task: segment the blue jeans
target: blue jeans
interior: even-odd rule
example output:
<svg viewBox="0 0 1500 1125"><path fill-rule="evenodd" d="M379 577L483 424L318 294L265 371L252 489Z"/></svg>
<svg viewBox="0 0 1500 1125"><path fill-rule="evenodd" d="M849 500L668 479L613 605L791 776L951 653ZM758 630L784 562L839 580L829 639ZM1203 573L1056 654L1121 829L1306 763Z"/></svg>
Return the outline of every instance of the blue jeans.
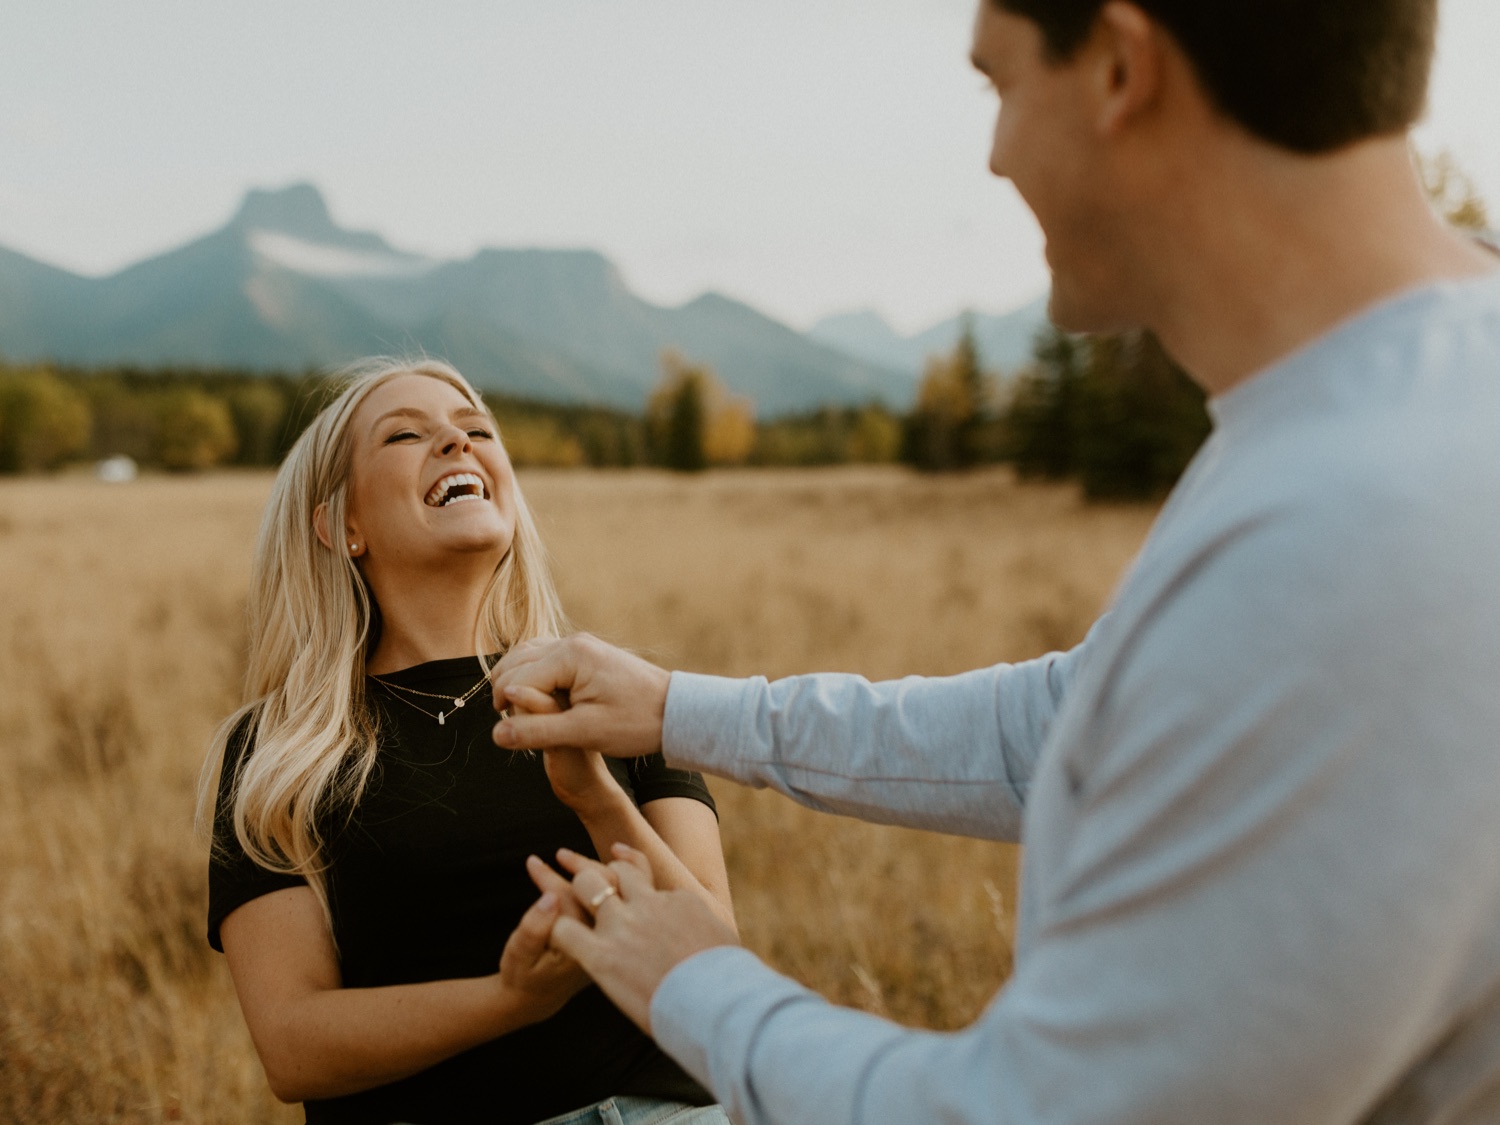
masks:
<svg viewBox="0 0 1500 1125"><path fill-rule="evenodd" d="M718 1105L699 1107L679 1102L648 1098L620 1096L607 1099L594 1105L552 1118L537 1125L730 1125L723 1111Z"/></svg>

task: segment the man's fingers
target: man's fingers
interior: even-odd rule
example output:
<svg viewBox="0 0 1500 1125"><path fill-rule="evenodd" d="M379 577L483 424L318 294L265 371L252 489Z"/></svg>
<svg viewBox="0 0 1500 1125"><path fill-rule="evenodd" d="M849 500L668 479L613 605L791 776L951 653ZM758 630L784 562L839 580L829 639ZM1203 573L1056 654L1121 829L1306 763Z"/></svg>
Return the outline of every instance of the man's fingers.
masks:
<svg viewBox="0 0 1500 1125"><path fill-rule="evenodd" d="M621 890L618 877L613 869L569 849L560 849L557 856L560 865L574 875L571 885L572 896L595 917L608 899L620 894Z"/></svg>
<svg viewBox="0 0 1500 1125"><path fill-rule="evenodd" d="M492 679L536 658L547 646L556 642L549 638L531 638L519 642L511 647L494 666Z"/></svg>
<svg viewBox="0 0 1500 1125"><path fill-rule="evenodd" d="M556 697L525 685L513 685L503 690L507 702L514 705L522 711L534 714L558 714L562 709Z"/></svg>
<svg viewBox="0 0 1500 1125"><path fill-rule="evenodd" d="M606 870L591 868L579 874L572 883L572 895L593 917L597 917L604 908L609 899L619 897L619 888Z"/></svg>
<svg viewBox="0 0 1500 1125"><path fill-rule="evenodd" d="M629 900L654 890L654 878L650 867L644 856L637 853L640 857L639 862L633 857L620 858L610 864L609 869L617 880L621 896Z"/></svg>
<svg viewBox="0 0 1500 1125"><path fill-rule="evenodd" d="M582 966L587 972L599 945L599 940L589 926L572 918L564 917L558 919L552 929L551 938L553 946Z"/></svg>
<svg viewBox="0 0 1500 1125"><path fill-rule="evenodd" d="M611 852L614 860L630 862L654 878L654 873L649 858L645 853L622 842L615 842L611 847Z"/></svg>
<svg viewBox="0 0 1500 1125"><path fill-rule="evenodd" d="M495 666L490 676L495 708L498 713L510 705L505 689L519 685L527 686L549 695L560 687L570 687L575 673L559 666L555 659L544 666L543 662L556 655L554 651L561 642L553 640L533 639L514 646ZM548 678L565 673L568 679L566 684L547 683Z"/></svg>
<svg viewBox="0 0 1500 1125"><path fill-rule="evenodd" d="M584 876L590 881L590 892L597 892L605 883L618 889L619 880L609 865L566 848L560 848L556 854L559 865L574 876L575 894L578 877Z"/></svg>
<svg viewBox="0 0 1500 1125"><path fill-rule="evenodd" d="M491 678L497 692L518 685L528 686L548 694L560 689L571 689L576 678L576 663L566 641L547 641L529 646L518 654L509 654L500 662Z"/></svg>
<svg viewBox="0 0 1500 1125"><path fill-rule="evenodd" d="M493 741L502 748L516 750L541 750L580 746L579 739L583 736L586 720L581 722L576 711L570 710L554 714L511 714L496 724L492 733Z"/></svg>

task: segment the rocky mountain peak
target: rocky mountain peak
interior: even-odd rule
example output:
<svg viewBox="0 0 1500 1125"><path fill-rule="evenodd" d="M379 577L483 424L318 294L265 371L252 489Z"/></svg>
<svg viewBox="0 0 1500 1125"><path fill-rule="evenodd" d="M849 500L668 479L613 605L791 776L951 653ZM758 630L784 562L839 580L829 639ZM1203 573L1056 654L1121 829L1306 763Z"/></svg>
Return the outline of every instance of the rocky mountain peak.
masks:
<svg viewBox="0 0 1500 1125"><path fill-rule="evenodd" d="M311 183L299 183L278 189L252 189L245 196L232 222L237 226L248 229L272 230L322 242L340 233L333 221L322 194Z"/></svg>

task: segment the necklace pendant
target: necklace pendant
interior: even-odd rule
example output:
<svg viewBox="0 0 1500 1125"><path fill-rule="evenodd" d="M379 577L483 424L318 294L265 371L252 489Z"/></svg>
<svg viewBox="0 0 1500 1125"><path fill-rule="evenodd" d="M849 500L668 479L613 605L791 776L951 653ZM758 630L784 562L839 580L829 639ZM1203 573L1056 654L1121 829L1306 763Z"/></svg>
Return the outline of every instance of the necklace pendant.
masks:
<svg viewBox="0 0 1500 1125"><path fill-rule="evenodd" d="M453 701L455 708L462 708L465 704L464 698L459 698L455 697Z"/></svg>
<svg viewBox="0 0 1500 1125"><path fill-rule="evenodd" d="M437 716L437 721L440 726L445 725L445 714L440 711Z"/></svg>

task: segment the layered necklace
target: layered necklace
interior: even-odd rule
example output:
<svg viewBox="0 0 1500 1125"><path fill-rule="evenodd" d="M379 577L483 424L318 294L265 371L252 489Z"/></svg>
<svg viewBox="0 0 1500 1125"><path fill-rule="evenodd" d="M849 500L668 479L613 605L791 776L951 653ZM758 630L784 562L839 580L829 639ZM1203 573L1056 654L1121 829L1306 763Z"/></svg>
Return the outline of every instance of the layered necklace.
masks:
<svg viewBox="0 0 1500 1125"><path fill-rule="evenodd" d="M479 679L474 685L460 696L431 693L408 687L385 680L370 674L369 678L387 689L391 696L427 716L436 719L439 726L445 725L446 717L462 707L490 682L487 674ZM409 696L418 696L428 699L437 699L451 702L452 706L446 711L440 710L432 712Z"/></svg>

